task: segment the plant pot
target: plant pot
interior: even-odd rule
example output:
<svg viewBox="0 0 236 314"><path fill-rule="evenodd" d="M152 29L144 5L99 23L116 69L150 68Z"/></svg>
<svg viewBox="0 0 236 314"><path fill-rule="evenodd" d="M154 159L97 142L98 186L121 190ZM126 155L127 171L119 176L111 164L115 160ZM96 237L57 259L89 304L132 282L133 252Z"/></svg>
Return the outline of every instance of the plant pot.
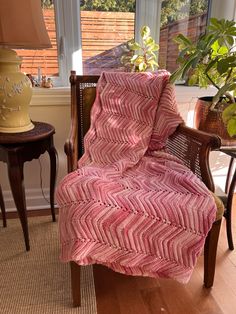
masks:
<svg viewBox="0 0 236 314"><path fill-rule="evenodd" d="M224 109L228 104L222 102L217 105L214 110L209 110L212 102L212 97L202 97L198 99L195 107L194 122L194 126L198 129L210 133L215 134L221 137L223 145L231 146L236 144L236 138L232 137L228 134L226 126L222 119L222 113Z"/></svg>

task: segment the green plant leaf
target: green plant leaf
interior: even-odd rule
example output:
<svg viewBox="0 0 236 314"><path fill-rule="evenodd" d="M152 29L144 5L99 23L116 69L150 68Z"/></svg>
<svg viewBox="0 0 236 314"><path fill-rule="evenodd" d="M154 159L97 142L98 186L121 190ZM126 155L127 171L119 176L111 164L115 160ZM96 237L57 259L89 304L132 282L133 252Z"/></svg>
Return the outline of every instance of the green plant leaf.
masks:
<svg viewBox="0 0 236 314"><path fill-rule="evenodd" d="M226 38L225 39L229 46L233 46L234 44L234 38L231 36L226 36Z"/></svg>
<svg viewBox="0 0 236 314"><path fill-rule="evenodd" d="M191 86L197 84L198 80L198 76L196 72L195 74L191 75L191 76L188 81L188 84Z"/></svg>
<svg viewBox="0 0 236 314"><path fill-rule="evenodd" d="M196 68L201 58L201 56L199 55L195 55L197 56L193 59L192 64L192 68Z"/></svg>
<svg viewBox="0 0 236 314"><path fill-rule="evenodd" d="M171 74L170 77L170 82L173 83L176 81L181 79L182 77L182 75L183 71L181 67L180 69L178 69Z"/></svg>
<svg viewBox="0 0 236 314"><path fill-rule="evenodd" d="M183 67L182 77L184 78L185 74L186 74L192 66L193 69L193 65L196 58L198 58L197 53L198 52L194 53L190 58L189 56L188 60Z"/></svg>
<svg viewBox="0 0 236 314"><path fill-rule="evenodd" d="M219 73L219 74L223 74L223 73L227 72L227 71L229 67L229 63L227 62L228 61L223 59L221 60L217 63L217 69Z"/></svg>
<svg viewBox="0 0 236 314"><path fill-rule="evenodd" d="M211 26L213 26L217 29L218 29L220 24L218 19L213 17L214 18L210 18L210 22Z"/></svg>
<svg viewBox="0 0 236 314"><path fill-rule="evenodd" d="M188 38L182 34L178 34L174 39L175 42L179 44L185 44L183 45L188 46L192 45L192 41Z"/></svg>
<svg viewBox="0 0 236 314"><path fill-rule="evenodd" d="M234 91L236 88L236 83L232 83L229 87L228 90L230 91Z"/></svg>
<svg viewBox="0 0 236 314"><path fill-rule="evenodd" d="M148 64L151 65L159 67L157 66L159 66L157 62L153 59L154 60L148 60Z"/></svg>
<svg viewBox="0 0 236 314"><path fill-rule="evenodd" d="M220 46L223 46L225 43L225 39L222 37L221 36L218 40Z"/></svg>
<svg viewBox="0 0 236 314"><path fill-rule="evenodd" d="M139 64L144 62L144 57L142 55L138 55L138 57L132 62L131 63L137 66L139 66Z"/></svg>
<svg viewBox="0 0 236 314"><path fill-rule="evenodd" d="M215 103L215 104L219 102L220 98L228 91L231 85L232 84L227 83L229 84L226 83L225 85L221 87L213 98L213 103Z"/></svg>
<svg viewBox="0 0 236 314"><path fill-rule="evenodd" d="M213 52L217 53L220 47L218 40L216 40L216 42L215 40L211 46Z"/></svg>
<svg viewBox="0 0 236 314"><path fill-rule="evenodd" d="M137 50L141 49L141 45L140 47L139 43L135 42L131 42L133 43L128 43L129 49L135 51L133 50Z"/></svg>
<svg viewBox="0 0 236 314"><path fill-rule="evenodd" d="M236 118L232 118L228 121L227 126L227 131L232 138L235 134L236 136Z"/></svg>
<svg viewBox="0 0 236 314"><path fill-rule="evenodd" d="M217 63L218 59L216 59L218 58L214 59L211 61L210 61L205 70L205 73L208 73L211 68Z"/></svg>
<svg viewBox="0 0 236 314"><path fill-rule="evenodd" d="M131 63L134 63L138 57L138 55L136 53L135 56L134 54L130 60Z"/></svg>
<svg viewBox="0 0 236 314"><path fill-rule="evenodd" d="M147 69L147 65L143 62L141 62L138 67L140 72L145 71Z"/></svg>
<svg viewBox="0 0 236 314"><path fill-rule="evenodd" d="M154 44L152 50L153 52L154 50L154 52L159 50L159 45L158 44Z"/></svg>
<svg viewBox="0 0 236 314"><path fill-rule="evenodd" d="M141 33L141 37L144 39L150 36L150 28L148 26L144 26L141 28L141 32L139 33Z"/></svg>
<svg viewBox="0 0 236 314"><path fill-rule="evenodd" d="M148 37L144 40L144 44L148 46L151 45L155 44L155 43L154 39L150 36Z"/></svg>
<svg viewBox="0 0 236 314"><path fill-rule="evenodd" d="M223 122L226 124L232 117L233 116L235 116L236 114L236 103L232 103L234 104L231 104L224 109L222 115Z"/></svg>
<svg viewBox="0 0 236 314"><path fill-rule="evenodd" d="M229 50L228 47L224 46L221 46L218 51L218 54L221 55L226 55L227 54Z"/></svg>

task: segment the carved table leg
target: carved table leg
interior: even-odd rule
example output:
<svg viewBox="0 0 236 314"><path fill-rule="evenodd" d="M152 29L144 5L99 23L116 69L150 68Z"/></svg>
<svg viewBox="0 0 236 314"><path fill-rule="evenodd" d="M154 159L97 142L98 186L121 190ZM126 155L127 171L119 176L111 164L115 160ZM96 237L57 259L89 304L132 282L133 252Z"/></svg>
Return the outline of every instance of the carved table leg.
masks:
<svg viewBox="0 0 236 314"><path fill-rule="evenodd" d="M13 196L17 210L21 223L23 231L25 242L26 250L29 251L30 249L29 241L28 226L26 209L25 192L24 185L23 164L18 156L17 152L11 152L8 157L8 161L7 163L9 180Z"/></svg>
<svg viewBox="0 0 236 314"><path fill-rule="evenodd" d="M2 216L3 223L3 227L6 227L7 226L6 217L5 206L3 197L1 185L0 186L0 204Z"/></svg>
<svg viewBox="0 0 236 314"><path fill-rule="evenodd" d="M54 222L56 221L54 203L54 199L55 187L57 172L57 159L58 155L53 143L53 139L51 136L50 141L50 145L48 150L47 150L50 157L50 202L52 217Z"/></svg>

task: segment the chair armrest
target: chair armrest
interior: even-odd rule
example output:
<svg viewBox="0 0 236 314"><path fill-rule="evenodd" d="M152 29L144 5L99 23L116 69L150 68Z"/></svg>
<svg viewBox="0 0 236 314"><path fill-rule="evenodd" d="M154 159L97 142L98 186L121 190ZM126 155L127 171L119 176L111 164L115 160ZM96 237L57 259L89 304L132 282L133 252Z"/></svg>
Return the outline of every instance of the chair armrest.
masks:
<svg viewBox="0 0 236 314"><path fill-rule="evenodd" d="M64 146L64 150L66 155L67 155L67 169L68 173L73 171L76 170L77 166L78 158L78 130L77 107L77 103L76 82L76 73L75 71L71 71L70 81L71 85L71 125L69 135Z"/></svg>
<svg viewBox="0 0 236 314"><path fill-rule="evenodd" d="M167 148L169 152L177 157L189 168L199 177L212 192L214 192L214 184L209 164L209 157L210 151L219 149L221 145L221 140L217 135L209 134L205 132L188 127L182 123L176 130L169 138L167 144Z"/></svg>
<svg viewBox="0 0 236 314"><path fill-rule="evenodd" d="M75 129L72 125L71 127L68 139L66 141L64 147L65 154L67 155L67 169L68 173L73 171L76 170L77 166L78 158L77 137Z"/></svg>

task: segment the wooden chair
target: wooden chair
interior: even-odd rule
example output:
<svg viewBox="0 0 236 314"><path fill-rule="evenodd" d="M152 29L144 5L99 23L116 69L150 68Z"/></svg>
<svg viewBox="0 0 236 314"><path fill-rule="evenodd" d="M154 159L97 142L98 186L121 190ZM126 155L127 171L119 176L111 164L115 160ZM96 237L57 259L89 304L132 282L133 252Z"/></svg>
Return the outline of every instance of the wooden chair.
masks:
<svg viewBox="0 0 236 314"><path fill-rule="evenodd" d="M71 127L69 137L65 145L65 152L67 156L68 166L68 172L74 171L77 167L77 162L83 153L83 139L90 125L90 109L95 99L96 91L96 86L99 76L77 76L73 70L70 77L71 89ZM169 152L181 159L185 165L193 171L206 185L210 191L214 192L214 185L209 166L209 154L211 150L218 149L221 144L219 137L202 132L188 127L182 124L177 129L173 135L168 140L167 145ZM208 288L212 286L214 278L216 258L217 246L223 210L224 209L219 199L215 197L218 204L218 210L216 219L206 239L204 250L204 285ZM75 307L80 305L80 267L75 262L71 262L71 276L73 303Z"/></svg>

